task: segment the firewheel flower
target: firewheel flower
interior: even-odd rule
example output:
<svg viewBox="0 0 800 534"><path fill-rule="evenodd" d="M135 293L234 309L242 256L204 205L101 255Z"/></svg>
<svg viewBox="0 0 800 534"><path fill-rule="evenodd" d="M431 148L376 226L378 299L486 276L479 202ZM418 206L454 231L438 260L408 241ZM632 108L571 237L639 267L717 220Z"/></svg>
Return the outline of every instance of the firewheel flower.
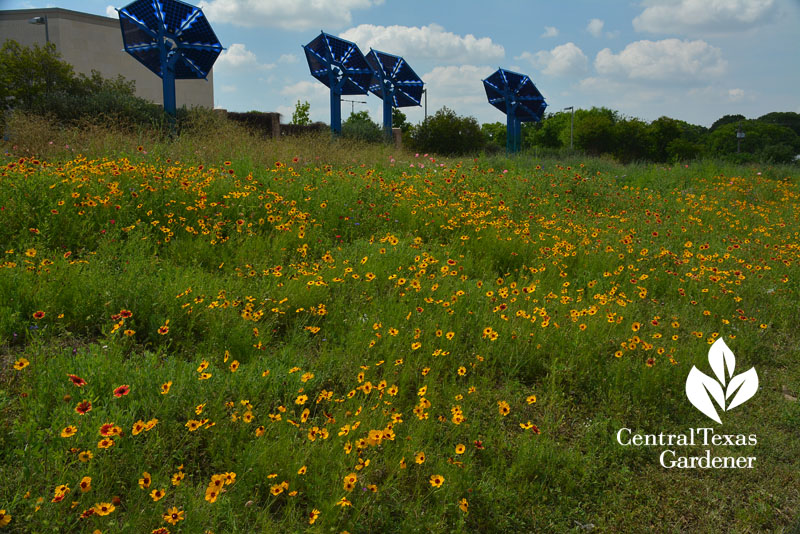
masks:
<svg viewBox="0 0 800 534"><path fill-rule="evenodd" d="M130 386L128 385L122 385L114 389L113 393L115 397L119 398L126 395L130 392Z"/></svg>

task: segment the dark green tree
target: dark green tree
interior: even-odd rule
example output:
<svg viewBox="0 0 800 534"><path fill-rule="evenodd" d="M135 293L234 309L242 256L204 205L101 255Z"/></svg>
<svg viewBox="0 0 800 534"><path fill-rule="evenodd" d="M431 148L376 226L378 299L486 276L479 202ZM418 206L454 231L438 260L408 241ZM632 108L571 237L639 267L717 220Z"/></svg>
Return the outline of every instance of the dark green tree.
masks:
<svg viewBox="0 0 800 534"><path fill-rule="evenodd" d="M790 112L771 112L756 119L762 122L788 127L792 129L796 134L800 135L800 113Z"/></svg>
<svg viewBox="0 0 800 534"><path fill-rule="evenodd" d="M727 124L738 123L738 122L746 120L745 116L738 114L731 115L725 115L713 123L710 128L712 132L718 128Z"/></svg>
<svg viewBox="0 0 800 534"><path fill-rule="evenodd" d="M458 155L478 153L484 148L485 138L477 121L474 117L467 117L459 116L451 109L444 107L411 130L411 138L412 146L418 150L443 155Z"/></svg>
<svg viewBox="0 0 800 534"><path fill-rule="evenodd" d="M351 114L348 118L342 125L342 137L355 139L367 142L379 142L384 140L383 128L371 120L369 114L365 109Z"/></svg>

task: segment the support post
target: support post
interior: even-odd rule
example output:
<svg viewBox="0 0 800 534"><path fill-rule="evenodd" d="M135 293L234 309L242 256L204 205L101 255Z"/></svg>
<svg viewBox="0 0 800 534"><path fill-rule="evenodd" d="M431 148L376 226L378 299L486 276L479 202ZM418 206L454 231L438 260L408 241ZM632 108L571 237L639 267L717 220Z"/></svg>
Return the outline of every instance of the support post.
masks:
<svg viewBox="0 0 800 534"><path fill-rule="evenodd" d="M392 101L393 99L390 93L384 88L383 109L383 126L384 132L387 142L391 142L393 137L392 130L392 108L393 110Z"/></svg>
<svg viewBox="0 0 800 534"><path fill-rule="evenodd" d="M341 96L333 87L330 94L331 118L331 130L333 135L337 136L341 134Z"/></svg>

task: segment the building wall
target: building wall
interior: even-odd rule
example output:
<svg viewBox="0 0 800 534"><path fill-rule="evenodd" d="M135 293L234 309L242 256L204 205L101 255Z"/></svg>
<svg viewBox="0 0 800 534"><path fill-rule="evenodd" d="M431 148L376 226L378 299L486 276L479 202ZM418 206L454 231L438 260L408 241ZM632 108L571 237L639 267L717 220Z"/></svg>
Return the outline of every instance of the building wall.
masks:
<svg viewBox="0 0 800 534"><path fill-rule="evenodd" d="M48 19L49 38L64 60L72 64L76 72L90 74L92 69L99 71L104 77L113 78L120 74L129 80L135 81L137 95L159 104L163 104L162 82L160 78L124 51L119 20L111 18L56 8L32 9L0 11L0 42L10 38L25 46L47 43L45 25L28 24L31 18L46 15ZM207 80L176 80L177 106L213 108L213 69Z"/></svg>

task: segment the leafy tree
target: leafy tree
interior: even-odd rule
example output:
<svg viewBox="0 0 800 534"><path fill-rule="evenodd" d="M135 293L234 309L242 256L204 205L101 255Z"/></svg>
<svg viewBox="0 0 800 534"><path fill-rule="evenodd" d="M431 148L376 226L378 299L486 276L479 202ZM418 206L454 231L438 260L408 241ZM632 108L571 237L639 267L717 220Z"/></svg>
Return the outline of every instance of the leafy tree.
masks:
<svg viewBox="0 0 800 534"><path fill-rule="evenodd" d="M400 128L403 133L407 133L411 128L412 125L408 122L405 114L398 108L392 107L392 122L393 128Z"/></svg>
<svg viewBox="0 0 800 534"><path fill-rule="evenodd" d="M0 52L0 103L5 109L16 108L39 111L43 110L52 95L59 92L70 92L76 88L77 82L72 66L61 60L53 42L43 46L36 44L31 47L24 47L15 41L10 39L5 41Z"/></svg>
<svg viewBox="0 0 800 534"><path fill-rule="evenodd" d="M616 121L616 114L611 109L594 107L590 110L576 110L574 124L574 146L592 154L610 153L614 151L615 144L614 125ZM562 145L564 137L569 140L569 126L565 131L561 131Z"/></svg>
<svg viewBox="0 0 800 534"><path fill-rule="evenodd" d="M714 131L720 127L728 124L737 123L741 121L745 121L746 119L743 115L739 114L732 115L725 115L713 123L710 128L710 131Z"/></svg>
<svg viewBox="0 0 800 534"><path fill-rule="evenodd" d="M741 152L749 155L749 159L762 160L777 162L790 162L796 154L800 154L800 137L789 127L766 123L756 120L742 121L742 129L746 136L741 142ZM707 138L707 145L709 153L720 156L728 156L737 153L737 138L738 122L722 125L709 134Z"/></svg>
<svg viewBox="0 0 800 534"><path fill-rule="evenodd" d="M381 142L384 138L383 128L371 120L369 114L365 109L351 114L348 118L342 125L342 136L346 138L356 139L367 142Z"/></svg>
<svg viewBox="0 0 800 534"><path fill-rule="evenodd" d="M506 124L499 122L495 122L493 123L485 123L481 125L481 130L486 140L487 146L499 151L501 149L505 150L506 144L507 131Z"/></svg>
<svg viewBox="0 0 800 534"><path fill-rule="evenodd" d="M652 140L652 145L651 156L654 161L664 162L669 159L668 146L675 140L681 137L682 133L682 129L679 121L665 116L662 116L651 123L648 133Z"/></svg>
<svg viewBox="0 0 800 534"><path fill-rule="evenodd" d="M307 125L311 123L309 115L310 105L308 101L301 102L298 98L292 117L291 124L300 125Z"/></svg>
<svg viewBox="0 0 800 534"><path fill-rule="evenodd" d="M485 144L485 138L477 121L474 117L465 117L459 116L451 109L443 107L420 124L414 127L411 132L412 145L418 150L445 155L474 154L480 152Z"/></svg>
<svg viewBox="0 0 800 534"><path fill-rule="evenodd" d="M791 128L796 134L800 135L800 113L790 112L771 112L760 117L756 120L767 123L784 126Z"/></svg>
<svg viewBox="0 0 800 534"><path fill-rule="evenodd" d="M653 138L650 131L650 125L636 118L617 121L613 126L612 132L614 145L613 154L616 159L624 163L635 161L641 161L649 159L653 151Z"/></svg>
<svg viewBox="0 0 800 534"><path fill-rule="evenodd" d="M0 51L0 105L8 109L18 109L51 116L62 123L71 123L83 118L107 120L112 120L121 125L151 124L162 119L163 113L157 105L135 95L135 83L120 76L113 79L104 79L98 71L92 71L90 75L76 74L70 64L62 60L52 43L42 46L23 47L13 40L7 40Z"/></svg>
<svg viewBox="0 0 800 534"><path fill-rule="evenodd" d="M569 133L571 114L566 112L558 112L553 114L545 114L545 118L535 128L536 135L535 140L536 145L553 148L560 148L564 146L562 139L562 132L565 132L566 140L566 146L569 146ZM526 130L531 130L523 127L523 138L529 137Z"/></svg>

